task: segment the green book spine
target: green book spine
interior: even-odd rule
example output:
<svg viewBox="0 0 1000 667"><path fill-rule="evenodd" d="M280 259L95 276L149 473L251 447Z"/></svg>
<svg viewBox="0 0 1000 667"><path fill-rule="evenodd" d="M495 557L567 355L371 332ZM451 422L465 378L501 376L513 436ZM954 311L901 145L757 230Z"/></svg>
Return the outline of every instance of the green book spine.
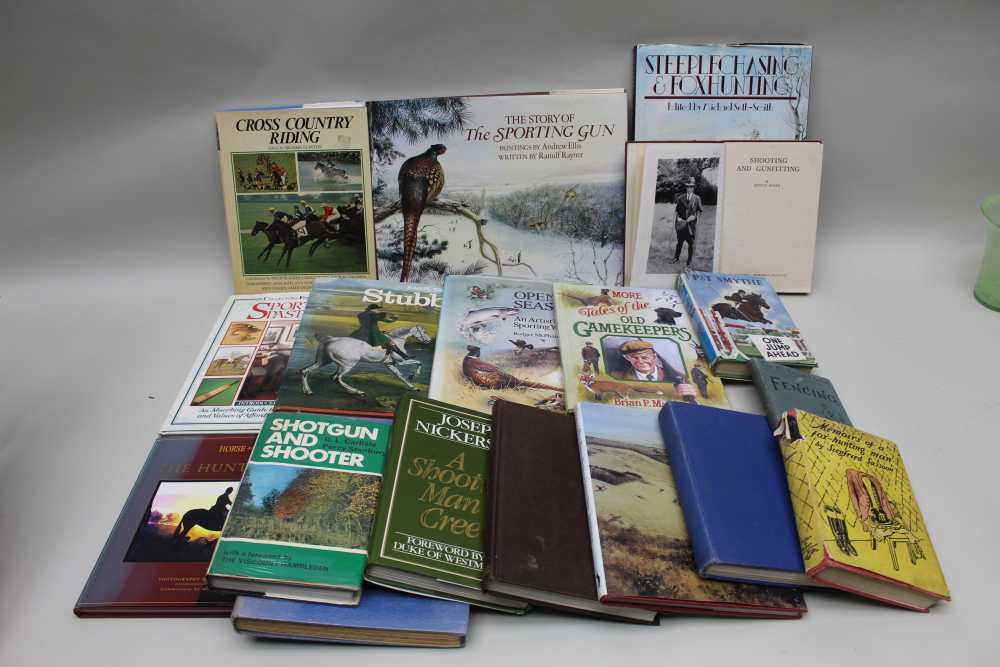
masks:
<svg viewBox="0 0 1000 667"><path fill-rule="evenodd" d="M491 418L484 414L432 400L406 397L398 405L386 467L386 474L373 534L370 562L376 564L478 589L484 572L484 542L485 492L492 428Z"/></svg>
<svg viewBox="0 0 1000 667"><path fill-rule="evenodd" d="M384 421L337 416L273 413L268 416L257 439L236 498L229 513L207 575L355 590L360 587L367 560L367 546L377 503L391 426Z"/></svg>

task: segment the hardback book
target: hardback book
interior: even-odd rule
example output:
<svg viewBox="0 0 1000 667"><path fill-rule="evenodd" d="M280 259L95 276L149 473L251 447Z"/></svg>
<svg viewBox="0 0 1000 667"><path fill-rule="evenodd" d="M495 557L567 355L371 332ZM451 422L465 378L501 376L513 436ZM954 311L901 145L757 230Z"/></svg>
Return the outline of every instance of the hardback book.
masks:
<svg viewBox="0 0 1000 667"><path fill-rule="evenodd" d="M823 145L820 141L746 141L742 142L665 142L641 144L629 149L630 164L641 171L630 179L627 219L634 229L629 235L629 286L673 286L678 273L688 270L758 275L768 278L777 291L807 293L811 290L822 171Z"/></svg>
<svg viewBox="0 0 1000 667"><path fill-rule="evenodd" d="M315 280L295 340L287 372L277 396L275 410L391 417L400 396L412 392L426 396L430 378L441 307L441 289L434 286L330 278Z"/></svg>
<svg viewBox="0 0 1000 667"><path fill-rule="evenodd" d="M486 591L523 600L529 603L571 612L642 623L655 623L656 613L649 610L600 603L597 596L575 420L572 415L556 413L499 399L493 406L494 433L490 459L487 532L487 566L483 586Z"/></svg>
<svg viewBox="0 0 1000 667"><path fill-rule="evenodd" d="M379 493L391 425L387 421L328 415L278 413L269 415L260 432L207 573L208 585L220 590L334 604L357 605L367 558L367 549Z"/></svg>
<svg viewBox="0 0 1000 667"><path fill-rule="evenodd" d="M604 603L625 604L664 612L776 618L798 618L807 610L801 592L795 589L701 579L695 567L690 539L672 473L672 465L661 435L656 412L587 402L577 406L576 417L593 558L599 598Z"/></svg>
<svg viewBox="0 0 1000 667"><path fill-rule="evenodd" d="M225 110L216 114L217 137L223 195L236 293L308 290L315 277L334 275L372 278L376 276L369 139L366 108L362 102L334 102L276 107Z"/></svg>
<svg viewBox="0 0 1000 667"><path fill-rule="evenodd" d="M375 183L375 215L380 278L436 284L448 273L621 284L623 276L624 206L624 145L628 137L626 93L620 89L372 101L368 102Z"/></svg>
<svg viewBox="0 0 1000 667"><path fill-rule="evenodd" d="M273 405L290 359L293 343L306 302L306 293L237 295L228 299L193 367L189 373L161 429L161 434L222 432L227 433L256 433Z"/></svg>
<svg viewBox="0 0 1000 667"><path fill-rule="evenodd" d="M634 133L636 140L800 140L806 137L812 55L812 46L798 44L740 43L736 44L639 44L635 50L635 100Z"/></svg>
<svg viewBox="0 0 1000 667"><path fill-rule="evenodd" d="M896 443L804 410L789 410L779 426L780 441L806 572L822 584L911 610L926 611L940 600L951 599L943 573Z"/></svg>
<svg viewBox="0 0 1000 667"><path fill-rule="evenodd" d="M659 413L660 425L685 521L690 535L695 565L699 574L704 577L785 586L812 586L816 583L805 574L794 517L791 506L781 454L766 417L705 406L670 403Z"/></svg>
<svg viewBox="0 0 1000 667"><path fill-rule="evenodd" d="M158 439L154 444L74 608L77 616L228 616L233 604L233 596L205 588L204 576L254 443L253 435L177 435Z"/></svg>
<svg viewBox="0 0 1000 667"><path fill-rule="evenodd" d="M624 288L558 283L554 287L562 364L565 380L567 409L572 410L582 401L594 401L615 405L659 410L667 401L676 400L720 406L728 405L723 385L701 355L691 323L676 290L661 288Z"/></svg>
<svg viewBox="0 0 1000 667"><path fill-rule="evenodd" d="M463 603L412 595L374 587L366 587L358 607L351 607L239 595L233 610L232 622L238 632L261 638L392 646L454 648L463 646L468 627L469 606Z"/></svg>
<svg viewBox="0 0 1000 667"><path fill-rule="evenodd" d="M365 578L372 583L409 592L461 601L488 608L515 613L526 612L528 604L483 591L486 489L492 433L491 416L441 402L415 397L404 397L398 404L387 461L384 488L380 497Z"/></svg>
<svg viewBox="0 0 1000 667"><path fill-rule="evenodd" d="M503 278L484 278L476 276L450 276L445 280L441 320L428 397L482 412L489 412L493 403L499 399L559 410L564 408L563 381L551 283Z"/></svg>
<svg viewBox="0 0 1000 667"><path fill-rule="evenodd" d="M750 362L753 380L762 398L766 413L772 429L776 429L784 412L793 409L801 409L850 426L852 423L830 379L753 357Z"/></svg>
<svg viewBox="0 0 1000 667"><path fill-rule="evenodd" d="M735 380L751 380L749 360L759 358L809 372L818 364L801 333L776 292L766 277L690 271L678 276L677 288L706 356L708 364L719 377Z"/></svg>

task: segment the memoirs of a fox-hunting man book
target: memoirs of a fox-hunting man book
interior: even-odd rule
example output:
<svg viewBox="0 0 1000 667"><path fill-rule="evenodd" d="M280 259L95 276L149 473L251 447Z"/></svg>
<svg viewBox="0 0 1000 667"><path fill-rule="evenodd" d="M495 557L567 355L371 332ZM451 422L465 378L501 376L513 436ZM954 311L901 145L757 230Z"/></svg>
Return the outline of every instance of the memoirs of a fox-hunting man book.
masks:
<svg viewBox="0 0 1000 667"><path fill-rule="evenodd" d="M334 275L372 278L376 276L368 123L365 105L360 102L334 102L277 107L225 110L215 114L223 196L236 293L308 290L316 277Z"/></svg>

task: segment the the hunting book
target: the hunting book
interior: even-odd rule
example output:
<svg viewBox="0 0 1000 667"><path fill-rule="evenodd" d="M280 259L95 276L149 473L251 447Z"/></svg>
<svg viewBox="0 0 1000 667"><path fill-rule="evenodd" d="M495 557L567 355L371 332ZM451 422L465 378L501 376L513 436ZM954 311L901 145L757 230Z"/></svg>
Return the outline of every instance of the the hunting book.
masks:
<svg viewBox="0 0 1000 667"><path fill-rule="evenodd" d="M158 439L154 444L74 608L77 616L228 616L233 604L233 596L205 588L204 576L254 443L253 435L179 435Z"/></svg>
<svg viewBox="0 0 1000 667"><path fill-rule="evenodd" d="M829 379L810 373L804 373L797 369L755 358L750 360L750 364L754 382L761 396L766 413L772 429L777 427L784 412L793 409L801 409L848 425L852 423L832 383Z"/></svg>
<svg viewBox="0 0 1000 667"><path fill-rule="evenodd" d="M728 403L722 383L701 356L694 331L676 290L661 288L626 288L557 283L554 288L562 364L565 380L566 408L571 410L582 401L602 402L610 405L658 410L668 401L675 400L726 407Z"/></svg>
<svg viewBox="0 0 1000 667"><path fill-rule="evenodd" d="M365 577L373 583L414 593L462 601L479 606L515 613L525 612L528 604L481 591L485 557L484 551L486 508L486 489L492 433L491 416L444 403L415 397L403 397L397 409L385 472L385 483L380 498Z"/></svg>
<svg viewBox="0 0 1000 667"><path fill-rule="evenodd" d="M306 302L306 293L237 295L228 299L206 342L182 387L161 429L161 434L222 432L256 434L273 405L290 359L293 343Z"/></svg>
<svg viewBox="0 0 1000 667"><path fill-rule="evenodd" d="M800 140L806 137L812 55L812 46L799 44L639 44L635 52L635 101L634 132L636 140Z"/></svg>
<svg viewBox="0 0 1000 667"><path fill-rule="evenodd" d="M282 598L350 605L358 604L372 523L378 499L391 425L386 421L335 416L286 413L272 413L263 424L207 574L208 583L212 588Z"/></svg>
<svg viewBox="0 0 1000 667"><path fill-rule="evenodd" d="M575 421L572 415L561 414L502 400L493 405L494 430L487 498L489 511L487 523L487 565L483 588L487 591L516 598L534 604L577 613L643 623L655 623L656 613L652 611L599 603L597 596Z"/></svg>
<svg viewBox="0 0 1000 667"><path fill-rule="evenodd" d="M400 397L408 392L426 396L431 375L441 304L441 290L437 287L376 281L325 278L316 280L310 293L292 351L289 368L278 394L275 410L391 417Z"/></svg>
<svg viewBox="0 0 1000 667"><path fill-rule="evenodd" d="M429 392L430 398L486 413L497 399L542 406L558 410L564 409L563 381L551 283L503 278L487 278L476 276L448 276L444 284L443 305Z"/></svg>
<svg viewBox="0 0 1000 667"><path fill-rule="evenodd" d="M576 416L589 526L599 599L603 602L632 605L664 612L771 618L799 618L806 610L804 599L798 590L702 579L695 568L689 535L679 502L670 462L659 428L657 412L632 408L621 408L590 402L578 405Z"/></svg>
<svg viewBox="0 0 1000 667"><path fill-rule="evenodd" d="M794 367L807 372L818 365L795 323L769 281L758 276L689 271L678 276L677 288L706 356L708 364L719 377L735 380L751 380L750 358L758 358Z"/></svg>
<svg viewBox="0 0 1000 667"><path fill-rule="evenodd" d="M660 428L665 443L685 520L691 539L695 564L700 576L752 583L791 586L814 586L814 582L805 574L794 517L790 502L781 454L766 417L704 406L670 403L660 413Z"/></svg>
<svg viewBox="0 0 1000 667"><path fill-rule="evenodd" d="M236 630L256 637L370 645L449 648L463 646L468 625L469 605L462 603L406 594L376 587L365 587L359 606L353 607L247 596L238 596L231 618Z"/></svg>
<svg viewBox="0 0 1000 667"><path fill-rule="evenodd" d="M824 584L883 602L918 611L926 611L940 600L950 600L948 587L896 443L802 410L789 410L783 418L778 431L806 572Z"/></svg>
<svg viewBox="0 0 1000 667"><path fill-rule="evenodd" d="M316 277L334 275L372 278L376 276L368 122L365 106L360 102L333 102L291 106L226 110L215 114L222 188L236 293L294 291L307 290Z"/></svg>

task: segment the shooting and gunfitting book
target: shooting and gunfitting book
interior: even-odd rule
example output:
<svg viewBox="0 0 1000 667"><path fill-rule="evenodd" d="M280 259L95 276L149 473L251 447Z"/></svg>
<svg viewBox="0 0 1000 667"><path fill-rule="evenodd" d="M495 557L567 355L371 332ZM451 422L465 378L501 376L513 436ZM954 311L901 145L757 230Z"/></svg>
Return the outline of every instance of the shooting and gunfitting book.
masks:
<svg viewBox="0 0 1000 667"><path fill-rule="evenodd" d="M778 430L806 573L825 585L912 610L926 611L940 600L951 600L948 587L896 443L806 411L792 409L784 414Z"/></svg>
<svg viewBox="0 0 1000 667"><path fill-rule="evenodd" d="M486 488L493 426L490 416L441 402L406 396L399 403L394 420L392 439L385 471L385 484L380 498L365 578L373 583L414 593L457 600L484 607L514 613L524 613L528 607L526 603L485 592L480 588L484 573L485 553Z"/></svg>
<svg viewBox="0 0 1000 667"><path fill-rule="evenodd" d="M263 420L271 410L288 366L294 340L306 303L306 293L238 295L229 298L161 428L161 434L224 432L229 433L257 433Z"/></svg>
<svg viewBox="0 0 1000 667"><path fill-rule="evenodd" d="M677 288L711 368L719 377L735 380L751 380L750 358L758 358L809 371L818 365L796 325L768 280L758 276L689 271L678 276Z"/></svg>
<svg viewBox="0 0 1000 667"><path fill-rule="evenodd" d="M206 576L211 588L290 599L350 605L357 605L367 557L371 527L378 499L391 425L386 421L325 415L271 413L262 427Z"/></svg>
<svg viewBox="0 0 1000 667"><path fill-rule="evenodd" d="M551 283L547 282L473 276L448 276L444 284L443 306L428 397L482 412L489 412L493 403L499 399L559 410L564 408L563 381Z"/></svg>
<svg viewBox="0 0 1000 667"><path fill-rule="evenodd" d="M215 114L222 186L236 293L308 290L316 277L335 275L370 278L376 276L369 137L366 107L362 102L333 102L276 107L226 110Z"/></svg>

